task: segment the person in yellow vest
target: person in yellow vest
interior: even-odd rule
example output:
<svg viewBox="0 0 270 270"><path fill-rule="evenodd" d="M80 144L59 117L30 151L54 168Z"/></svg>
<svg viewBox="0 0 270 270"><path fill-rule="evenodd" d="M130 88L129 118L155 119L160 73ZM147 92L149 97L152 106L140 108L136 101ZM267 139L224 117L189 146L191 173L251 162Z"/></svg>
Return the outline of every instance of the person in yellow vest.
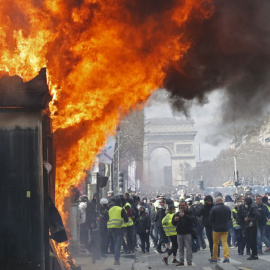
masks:
<svg viewBox="0 0 270 270"><path fill-rule="evenodd" d="M127 249L126 254L130 254L134 253L134 249L133 232L133 215L132 208L131 204L134 203L131 201L133 200L128 197L127 196L125 192L125 196L126 198L124 202L125 203L123 208L124 208L127 214L128 218L128 222L124 223L123 226L123 227L127 228L125 230L125 235L127 242Z"/></svg>
<svg viewBox="0 0 270 270"><path fill-rule="evenodd" d="M171 203L168 207L167 215L162 219L162 224L165 234L170 238L172 245L171 249L169 251L165 257L163 257L162 262L163 260L164 264L168 265L168 259L171 254L173 254L173 259L172 263L178 263L180 262L176 259L177 249L178 249L177 236L176 226L173 225L172 222L173 217L175 213L175 206L172 204Z"/></svg>
<svg viewBox="0 0 270 270"><path fill-rule="evenodd" d="M114 243L114 256L115 258L114 265L120 265L120 254L121 246L123 241L124 231L123 222L128 222L128 218L126 212L122 207L121 203L121 199L116 198L118 199L115 199L115 205L109 209L108 213L109 215L109 219L107 223L107 227L109 231L113 237Z"/></svg>

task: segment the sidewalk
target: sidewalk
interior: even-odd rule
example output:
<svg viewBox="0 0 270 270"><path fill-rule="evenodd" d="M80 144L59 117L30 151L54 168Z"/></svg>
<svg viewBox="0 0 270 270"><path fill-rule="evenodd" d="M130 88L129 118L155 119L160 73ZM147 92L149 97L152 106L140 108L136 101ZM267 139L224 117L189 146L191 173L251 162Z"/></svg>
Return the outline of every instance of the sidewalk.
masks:
<svg viewBox="0 0 270 270"><path fill-rule="evenodd" d="M121 254L120 259L121 266L115 266L113 265L114 261L114 255L110 254L107 255L107 258L101 258L100 260L96 260L95 264L93 264L92 254L86 255L82 255L78 254L73 256L73 257L76 262L77 266L81 266L81 270L131 270L133 266L135 259L135 255L127 255Z"/></svg>

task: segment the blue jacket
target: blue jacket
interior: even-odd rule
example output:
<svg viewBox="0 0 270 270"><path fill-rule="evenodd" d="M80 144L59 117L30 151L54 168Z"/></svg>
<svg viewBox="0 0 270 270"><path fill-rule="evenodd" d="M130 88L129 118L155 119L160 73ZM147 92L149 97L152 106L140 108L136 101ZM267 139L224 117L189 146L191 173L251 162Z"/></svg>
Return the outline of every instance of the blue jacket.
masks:
<svg viewBox="0 0 270 270"><path fill-rule="evenodd" d="M231 211L229 207L224 205L223 203L218 203L211 209L210 216L209 218L211 222L213 227L213 231L218 232L228 232L228 221L232 220L231 219Z"/></svg>

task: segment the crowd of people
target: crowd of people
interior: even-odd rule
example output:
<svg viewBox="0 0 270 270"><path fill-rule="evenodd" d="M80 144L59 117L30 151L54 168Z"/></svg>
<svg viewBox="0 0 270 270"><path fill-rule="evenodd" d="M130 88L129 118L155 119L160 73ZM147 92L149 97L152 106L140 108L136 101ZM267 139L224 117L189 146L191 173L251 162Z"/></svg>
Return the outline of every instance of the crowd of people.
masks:
<svg viewBox="0 0 270 270"><path fill-rule="evenodd" d="M110 253L114 254L114 265L120 265L120 253L132 254L137 250L147 254L152 247L156 253L161 254L161 260L167 265L172 254L172 263L178 266L184 265L185 254L187 265L192 265L193 253L209 247L210 256L209 263L217 263L220 259L220 247L223 246L224 258L223 263L230 263L229 247L237 247L239 255L249 255L248 260L257 260L259 255L270 251L270 194L254 195L249 191L240 195L236 194L223 197L221 193L217 193L213 197L209 195L203 196L199 194L182 195L176 198L167 194L161 194L151 198L130 193L118 194L116 197L113 191L109 191L106 198L101 198L97 206L96 195L89 201L86 195L80 197L79 206L81 217L81 243L89 253L95 248L93 241L95 228L99 227L100 237L100 252L103 257ZM177 251L179 255L177 260Z"/></svg>

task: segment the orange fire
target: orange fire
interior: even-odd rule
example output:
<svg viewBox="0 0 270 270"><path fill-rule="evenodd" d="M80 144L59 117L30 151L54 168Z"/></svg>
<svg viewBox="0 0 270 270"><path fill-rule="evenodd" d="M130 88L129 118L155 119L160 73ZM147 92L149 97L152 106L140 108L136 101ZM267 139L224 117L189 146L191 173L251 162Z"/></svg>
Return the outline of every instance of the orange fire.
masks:
<svg viewBox="0 0 270 270"><path fill-rule="evenodd" d="M12 0L8 1L0 0L0 76L6 74L19 75L26 81L36 76L41 68L46 66L48 75L48 81L53 99L50 108L57 148L56 203L58 208L62 209L64 197L68 195L70 185L78 185L85 175L84 170L90 168L94 158L104 144L108 135L114 133L116 126L120 119L139 103L143 103L157 88L161 87L165 74L164 70L168 64L181 58L190 46L190 41L184 38L179 30L192 13L201 18L211 16L211 0L186 0L156 1L156 7L151 0L68 0ZM158 10L158 5L165 6Z"/></svg>

